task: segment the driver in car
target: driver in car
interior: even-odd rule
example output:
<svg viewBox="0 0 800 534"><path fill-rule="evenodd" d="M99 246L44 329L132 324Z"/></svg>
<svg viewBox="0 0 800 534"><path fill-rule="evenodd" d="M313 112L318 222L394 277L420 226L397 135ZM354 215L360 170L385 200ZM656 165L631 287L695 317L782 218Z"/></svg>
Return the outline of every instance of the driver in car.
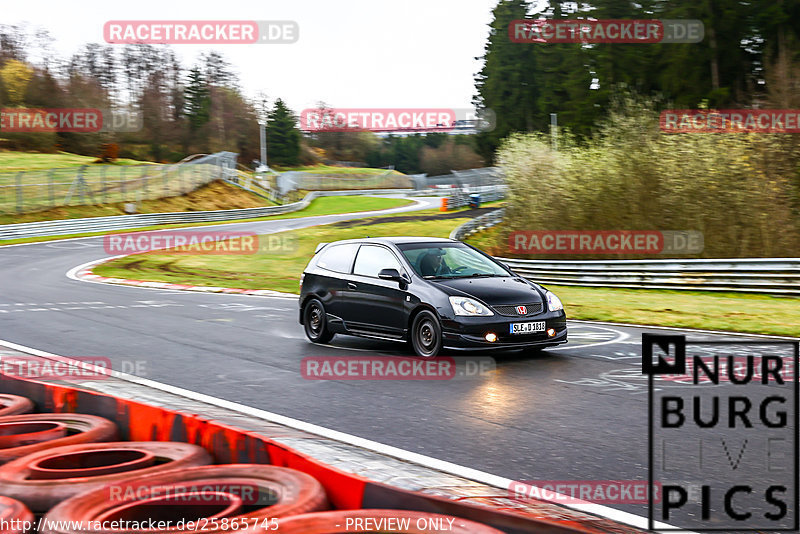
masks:
<svg viewBox="0 0 800 534"><path fill-rule="evenodd" d="M425 254L420 263L421 276L438 276L446 274L450 274L453 272L444 260L444 251L439 250L438 250Z"/></svg>

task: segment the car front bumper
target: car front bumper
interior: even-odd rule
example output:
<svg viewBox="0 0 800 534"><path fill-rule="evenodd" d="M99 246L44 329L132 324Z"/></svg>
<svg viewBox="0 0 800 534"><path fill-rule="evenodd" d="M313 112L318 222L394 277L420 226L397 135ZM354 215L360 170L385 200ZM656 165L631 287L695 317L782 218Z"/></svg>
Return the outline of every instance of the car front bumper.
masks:
<svg viewBox="0 0 800 534"><path fill-rule="evenodd" d="M568 334L565 315L563 311L550 312L537 316L522 318L515 318L496 315L488 317L441 317L443 336L443 345L448 348L480 350L495 349L508 349L534 347L547 347L566 343ZM510 334L510 325L514 323L545 321L545 331L526 334ZM487 341L485 337L489 333L493 333L497 336L497 340L493 342ZM546 332L550 329L554 329L556 335L551 336Z"/></svg>

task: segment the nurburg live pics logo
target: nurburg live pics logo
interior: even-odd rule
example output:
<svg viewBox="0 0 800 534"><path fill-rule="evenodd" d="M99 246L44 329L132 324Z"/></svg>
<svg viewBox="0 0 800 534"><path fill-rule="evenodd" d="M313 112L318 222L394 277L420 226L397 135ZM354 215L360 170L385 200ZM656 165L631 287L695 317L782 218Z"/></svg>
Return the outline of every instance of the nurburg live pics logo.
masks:
<svg viewBox="0 0 800 534"><path fill-rule="evenodd" d="M659 531L689 530L707 532L797 532L800 527L798 511L798 402L798 364L800 345L799 341L767 339L755 341L687 341L684 335L642 334L642 373L648 375L648 487L651 496L654 481L660 481L661 501L648 501L648 529ZM660 387L667 381L683 387Z"/></svg>

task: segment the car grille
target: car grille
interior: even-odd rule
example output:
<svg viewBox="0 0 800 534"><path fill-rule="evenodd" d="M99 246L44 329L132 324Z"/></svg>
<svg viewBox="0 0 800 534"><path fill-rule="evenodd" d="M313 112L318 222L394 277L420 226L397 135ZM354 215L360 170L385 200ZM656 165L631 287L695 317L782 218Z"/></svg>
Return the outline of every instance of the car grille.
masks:
<svg viewBox="0 0 800 534"><path fill-rule="evenodd" d="M493 306L494 311L503 316L523 317L527 317L540 314L542 311L542 303L537 303L533 304L523 304L526 308L527 312L524 316L517 313L517 305L505 305Z"/></svg>

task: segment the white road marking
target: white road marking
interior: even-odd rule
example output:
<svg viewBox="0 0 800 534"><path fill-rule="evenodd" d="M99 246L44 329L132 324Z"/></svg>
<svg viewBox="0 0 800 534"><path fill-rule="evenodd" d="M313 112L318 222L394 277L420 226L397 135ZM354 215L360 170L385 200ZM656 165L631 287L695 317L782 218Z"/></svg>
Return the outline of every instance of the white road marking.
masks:
<svg viewBox="0 0 800 534"><path fill-rule="evenodd" d="M592 327L615 333L618 336L613 339L606 341L581 345L574 345L570 346L569 344L547 349L549 351L565 350L570 349L574 350L600 346L610 344L619 343L630 337L629 334L614 329L601 327Z"/></svg>
<svg viewBox="0 0 800 534"><path fill-rule="evenodd" d="M673 327L646 325L629 323L616 323L599 321L581 320L570 320L567 322L574 323L596 325L605 325L619 327L629 327L649 329L656 329L678 331L693 333L703 333L735 336L756 337L774 339L781 339L794 341L800 339L800 337L782 336L759 334L725 331L698 329L682 327Z"/></svg>
<svg viewBox="0 0 800 534"><path fill-rule="evenodd" d="M87 309L110 309L117 308L122 309L143 307L148 308L154 307L156 308L177 306L178 307L184 306L184 304L175 303L171 301L136 301L142 304L120 305L110 305L101 301L91 301L87 302L75 302L70 304L84 304L84 306L70 306L61 308L57 307L43 307L54 303L47 303L40 304L30 303L16 303L4 304L7 306L36 306L32 308L17 308L9 310L0 309L0 313L25 312L52 311L80 310ZM63 305L69 303L59 303Z"/></svg>

